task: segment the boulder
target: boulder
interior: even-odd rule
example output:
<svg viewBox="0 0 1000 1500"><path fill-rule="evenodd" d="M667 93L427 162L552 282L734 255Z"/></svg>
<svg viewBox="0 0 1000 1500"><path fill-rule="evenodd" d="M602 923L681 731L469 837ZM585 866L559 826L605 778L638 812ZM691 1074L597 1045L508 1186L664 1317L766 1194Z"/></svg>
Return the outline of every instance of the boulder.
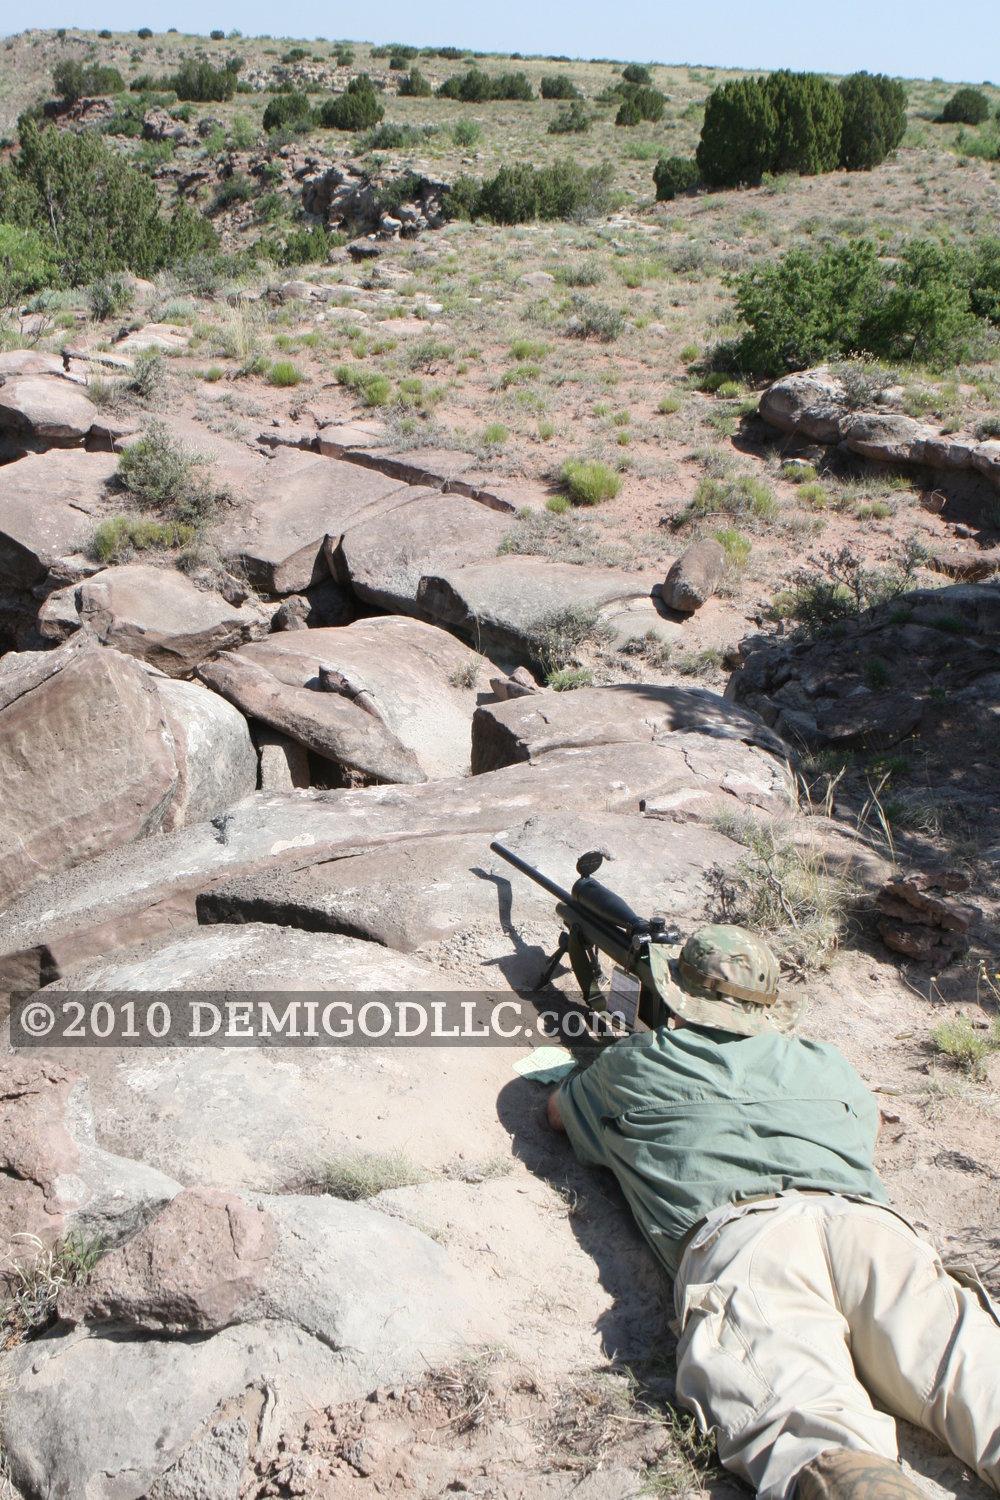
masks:
<svg viewBox="0 0 1000 1500"><path fill-rule="evenodd" d="M415 756L376 716L340 693L319 692L287 683L246 655L223 652L216 660L199 668L200 679L235 704L249 718L261 721L350 773L381 782L419 782L426 779Z"/></svg>
<svg viewBox="0 0 1000 1500"><path fill-rule="evenodd" d="M178 1190L178 1184L153 1168L112 1155L96 1146L88 1082L79 1072L53 1059L21 1054L0 1059L0 1286L15 1265L28 1267L37 1255L74 1230L87 1238L100 1237L106 1245L136 1231L149 1216Z"/></svg>
<svg viewBox="0 0 1000 1500"><path fill-rule="evenodd" d="M835 443L840 439L842 427L850 409L846 391L841 381L825 367L783 376L766 389L760 398L758 413L765 422L783 432L808 437L818 442Z"/></svg>
<svg viewBox="0 0 1000 1500"><path fill-rule="evenodd" d="M546 663L547 637L559 633L564 621L571 621L576 636L581 620L591 623L595 636L600 633L601 613L609 606L620 606L623 601L649 598L655 581L648 575L548 561L541 557L506 554L485 562L428 572L421 578L416 595L417 612L465 635L484 650L510 653L543 667Z"/></svg>
<svg viewBox="0 0 1000 1500"><path fill-rule="evenodd" d="M465 497L414 489L397 493L396 503L368 519L359 519L338 533L331 531L326 544L330 571L346 581L361 600L390 611L427 616L417 601L423 576L440 573L466 564L496 557L510 524L500 514Z"/></svg>
<svg viewBox="0 0 1000 1500"><path fill-rule="evenodd" d="M669 608L684 613L694 613L715 592L725 567L726 554L721 544L712 539L704 539L689 546L673 564L666 577L663 588L663 602Z"/></svg>
<svg viewBox="0 0 1000 1500"><path fill-rule="evenodd" d="M0 488L0 630L10 636L17 645L27 645L33 637L39 602L46 594L98 567L83 557L98 523L113 509L106 487L117 470L117 458L108 454L92 454L54 449L40 455L31 454L3 467Z"/></svg>
<svg viewBox="0 0 1000 1500"><path fill-rule="evenodd" d="M178 776L176 788L161 825L164 832L207 820L257 790L258 760L245 717L225 699L197 683L180 681L165 676L152 679L171 733Z"/></svg>
<svg viewBox="0 0 1000 1500"><path fill-rule="evenodd" d="M180 352L186 349L191 337L190 330L177 325L152 323L130 332L115 345L116 349L120 352L134 353L153 349L168 353L173 352Z"/></svg>
<svg viewBox="0 0 1000 1500"><path fill-rule="evenodd" d="M842 424L841 437L848 450L862 457L881 462L896 464L919 464L925 461L927 439L933 435L928 427L901 413L875 411L852 415Z"/></svg>
<svg viewBox="0 0 1000 1500"><path fill-rule="evenodd" d="M127 657L74 639L38 661L37 653L10 654L0 662L0 779L8 809L0 827L0 905L30 884L158 829L179 781L173 743L160 700L146 671Z"/></svg>
<svg viewBox="0 0 1000 1500"><path fill-rule="evenodd" d="M84 388L64 375L48 371L44 373L0 374L0 430L47 446L82 447L98 415Z"/></svg>
<svg viewBox="0 0 1000 1500"><path fill-rule="evenodd" d="M252 585L270 594L300 593L330 576L323 554L326 534L337 536L367 513L377 513L404 488L399 481L353 464L283 447L267 462L260 478L241 499L240 518L225 527L219 543L225 557L241 566Z"/></svg>
<svg viewBox="0 0 1000 1500"><path fill-rule="evenodd" d="M429 777L463 774L469 770L470 728L477 686L485 687L490 664L448 633L426 623L400 616L361 620L344 627L284 633L244 647L238 654L287 685L331 693L369 715L414 755L420 770ZM316 750L315 742L303 741Z"/></svg>
<svg viewBox="0 0 1000 1500"><path fill-rule="evenodd" d="M780 758L786 751L781 741L756 714L740 708L710 690L646 684L620 684L580 689L572 693L543 692L479 706L472 720L472 774L480 774L522 761L534 762L553 751L632 742L672 745L671 737L691 734L757 746Z"/></svg>
<svg viewBox="0 0 1000 1500"><path fill-rule="evenodd" d="M177 569L140 564L105 569L69 591L79 626L101 643L138 658L175 677L189 675L199 663L219 651L231 649L268 628L264 612L247 602L236 609L214 590L201 589ZM66 631L71 602L62 594L51 597L40 615L41 634L58 637Z"/></svg>
<svg viewBox="0 0 1000 1500"><path fill-rule="evenodd" d="M217 1189L205 1188L180 1191L145 1228L127 1243L102 1257L84 1280L61 1291L57 1303L57 1316L72 1325L110 1322L149 1332L180 1334L216 1332L235 1322L250 1299L263 1292L274 1247L274 1220L261 1208L251 1208L241 1197Z"/></svg>

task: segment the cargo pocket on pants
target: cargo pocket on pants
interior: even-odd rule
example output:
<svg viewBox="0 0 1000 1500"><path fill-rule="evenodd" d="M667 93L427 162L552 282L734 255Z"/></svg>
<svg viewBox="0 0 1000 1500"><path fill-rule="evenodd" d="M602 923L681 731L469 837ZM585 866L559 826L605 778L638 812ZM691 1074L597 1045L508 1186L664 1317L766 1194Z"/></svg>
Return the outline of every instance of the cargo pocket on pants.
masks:
<svg viewBox="0 0 1000 1500"><path fill-rule="evenodd" d="M678 1396L695 1410L705 1428L716 1427L725 1437L735 1437L774 1400L774 1393L755 1360L748 1340L730 1314L728 1302L716 1285L688 1287L685 1299L683 1334L678 1349Z"/></svg>

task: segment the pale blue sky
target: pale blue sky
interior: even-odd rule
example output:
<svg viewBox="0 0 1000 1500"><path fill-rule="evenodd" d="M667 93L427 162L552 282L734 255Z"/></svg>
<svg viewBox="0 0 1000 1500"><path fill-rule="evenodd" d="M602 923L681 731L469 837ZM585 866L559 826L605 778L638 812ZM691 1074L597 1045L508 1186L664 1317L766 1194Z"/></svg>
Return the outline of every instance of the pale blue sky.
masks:
<svg viewBox="0 0 1000 1500"><path fill-rule="evenodd" d="M799 3L794 0L687 0L682 5L653 0L581 0L575 4L544 0L378 0L348 5L326 5L317 0L132 0L35 0L17 19L37 27L72 26L134 30L142 25L204 33L213 27L302 38L322 37L464 46L471 49L761 68L789 67L841 73L861 68L901 75L982 83L992 70L1000 82L1000 8L994 0L833 0Z"/></svg>

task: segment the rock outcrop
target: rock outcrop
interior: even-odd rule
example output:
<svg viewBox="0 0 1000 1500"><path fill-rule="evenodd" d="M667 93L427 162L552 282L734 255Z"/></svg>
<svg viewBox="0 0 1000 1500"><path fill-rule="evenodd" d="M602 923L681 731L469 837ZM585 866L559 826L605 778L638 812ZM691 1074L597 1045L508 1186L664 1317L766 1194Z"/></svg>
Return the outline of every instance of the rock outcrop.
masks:
<svg viewBox="0 0 1000 1500"><path fill-rule="evenodd" d="M826 367L785 376L772 384L761 396L758 415L776 430L826 444L840 444L849 452L865 458L893 464L922 466L945 471L972 470L1000 486L1000 440L979 441L968 435L942 433L929 424L909 417L901 410L902 390L890 388L878 393L874 410L859 409L851 400L843 381Z"/></svg>

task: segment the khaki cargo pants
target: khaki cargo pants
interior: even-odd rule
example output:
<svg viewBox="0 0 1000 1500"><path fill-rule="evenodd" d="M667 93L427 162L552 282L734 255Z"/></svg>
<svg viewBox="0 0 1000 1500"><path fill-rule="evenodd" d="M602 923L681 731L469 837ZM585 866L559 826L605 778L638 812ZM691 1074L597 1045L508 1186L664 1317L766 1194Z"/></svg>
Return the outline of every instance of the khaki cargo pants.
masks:
<svg viewBox="0 0 1000 1500"><path fill-rule="evenodd" d="M871 1452L893 1460L898 1457L894 1415L929 1430L991 1485L1000 1490L1000 1325L977 1295L949 1278L935 1252L896 1214L880 1206L833 1195L792 1193L712 1214L685 1251L674 1286L679 1327L677 1394L681 1404L693 1411L705 1429L716 1427L720 1460L769 1500L783 1500L793 1492L800 1469L821 1453L834 1447Z"/></svg>

